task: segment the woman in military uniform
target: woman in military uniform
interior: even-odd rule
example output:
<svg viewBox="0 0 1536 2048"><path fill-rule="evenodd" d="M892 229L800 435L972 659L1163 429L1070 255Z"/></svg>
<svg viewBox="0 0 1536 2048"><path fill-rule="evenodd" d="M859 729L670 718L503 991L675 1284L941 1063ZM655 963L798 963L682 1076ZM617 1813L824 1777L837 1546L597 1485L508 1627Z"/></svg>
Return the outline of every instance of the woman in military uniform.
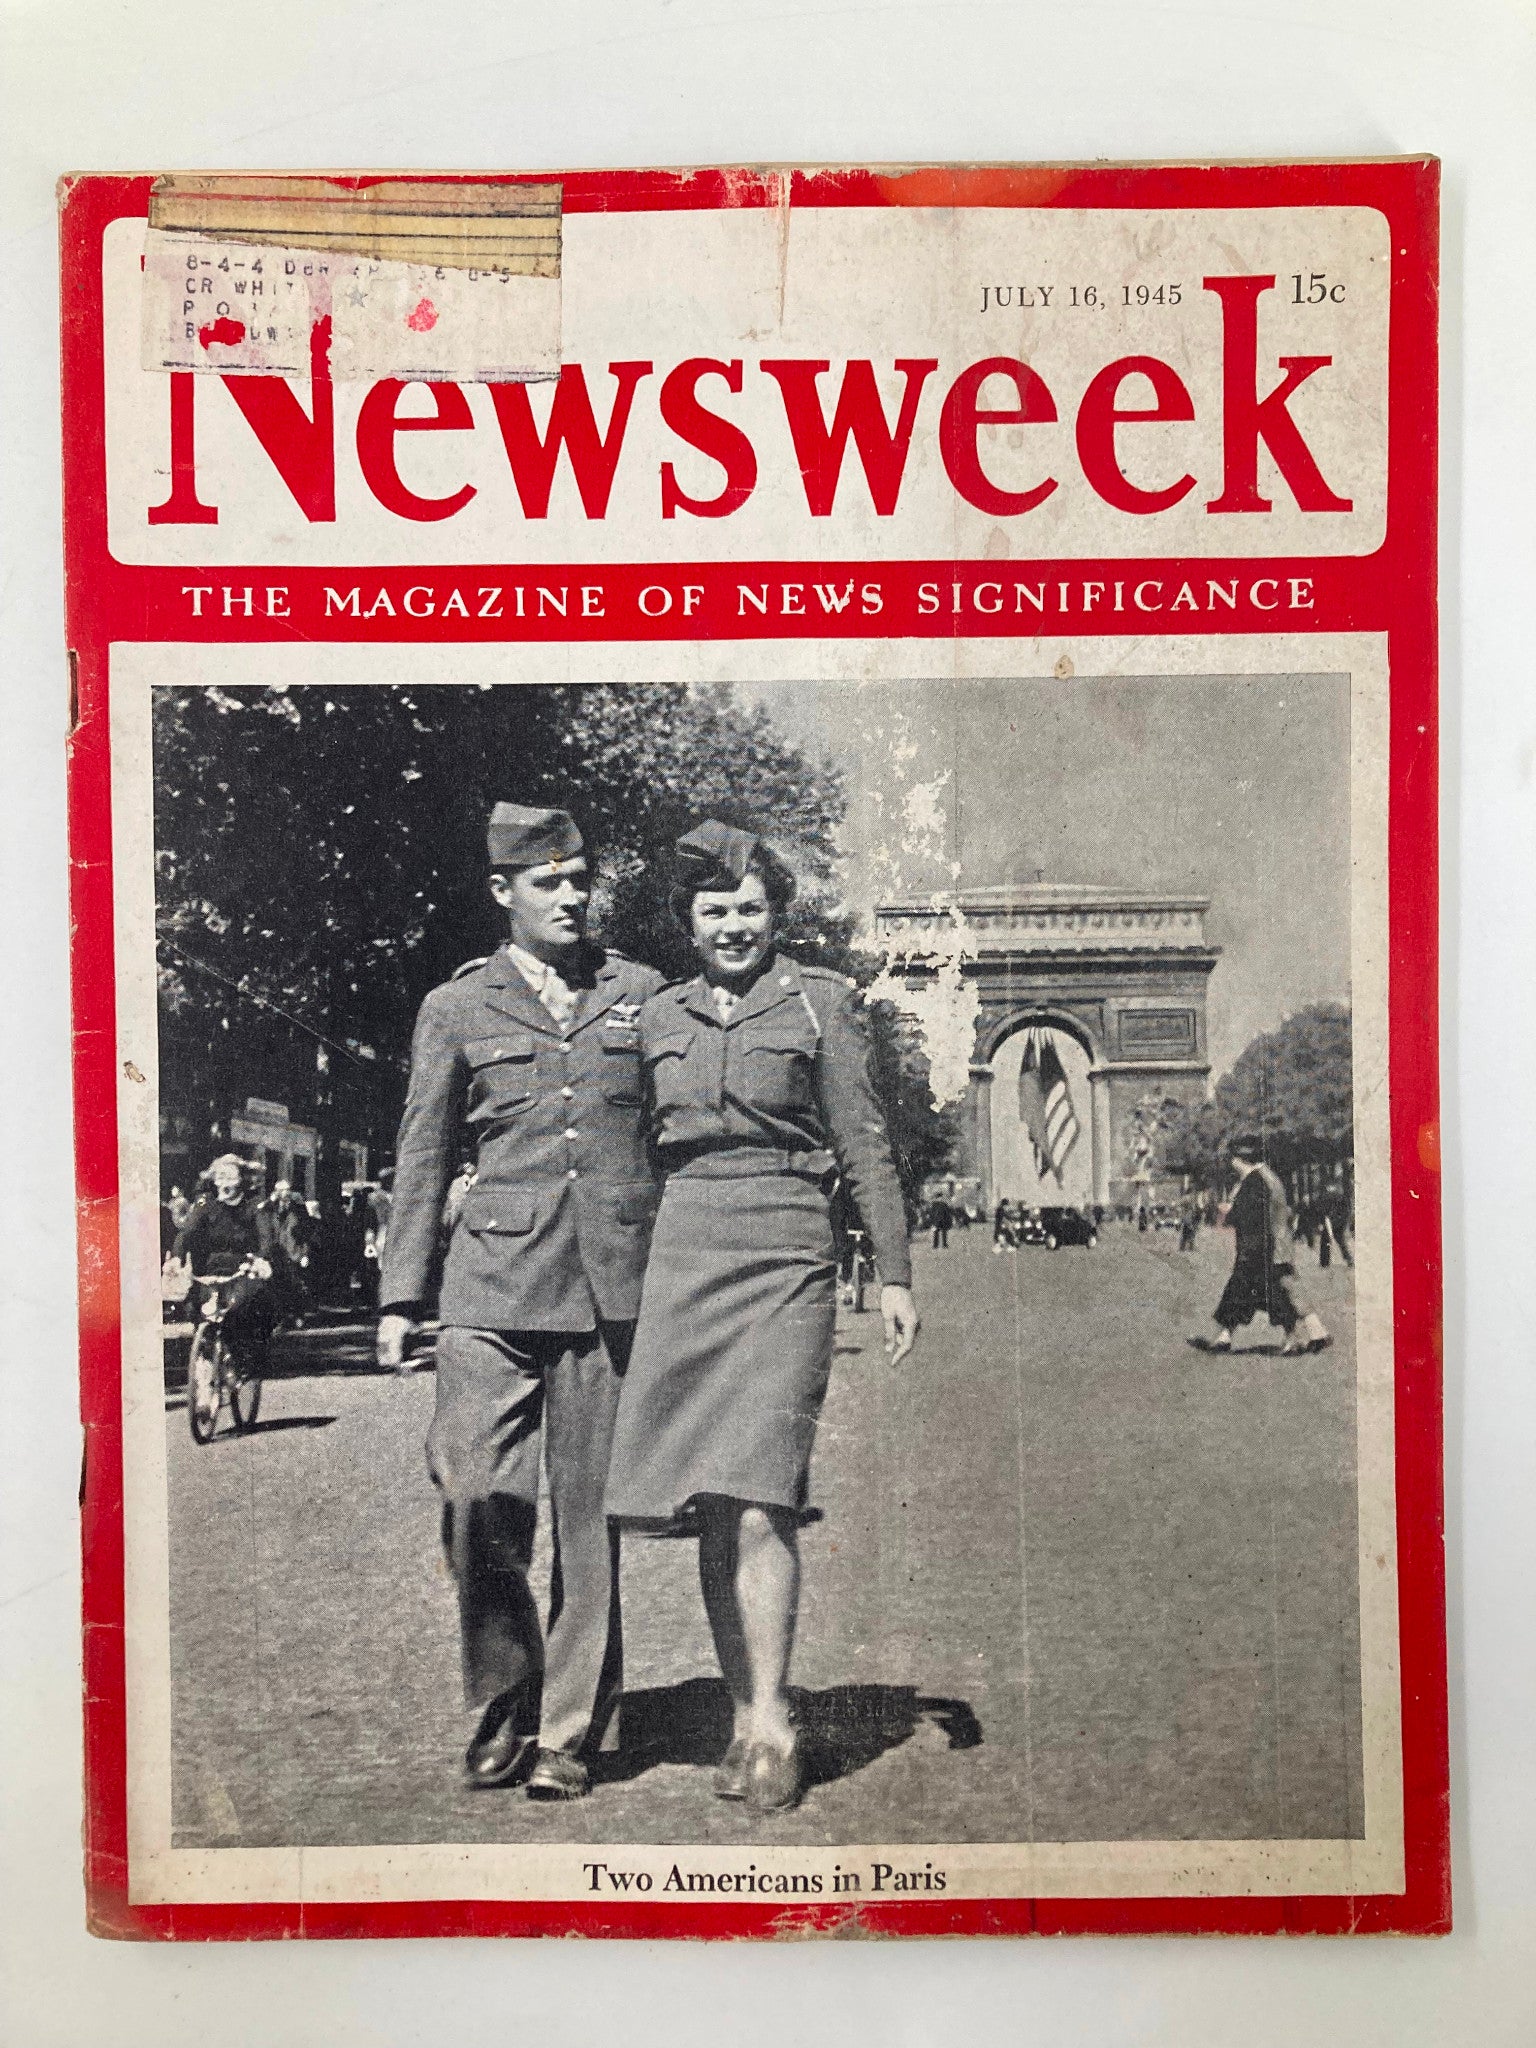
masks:
<svg viewBox="0 0 1536 2048"><path fill-rule="evenodd" d="M836 1270L828 1200L841 1174L865 1220L882 1280L881 1307L892 1362L910 1352L917 1328L903 1203L852 987L841 976L795 963L777 950L774 935L794 882L774 853L755 837L711 820L679 841L672 912L690 933L702 972L651 997L639 1020L653 1138L666 1181L616 1426L607 1500L610 1515L651 1527L675 1525L686 1510L697 1521L703 1598L735 1714L733 1740L714 1781L717 1794L769 1813L797 1803L803 1782L786 1686L799 1592L798 1520L806 1502L809 1460L831 1366Z"/></svg>

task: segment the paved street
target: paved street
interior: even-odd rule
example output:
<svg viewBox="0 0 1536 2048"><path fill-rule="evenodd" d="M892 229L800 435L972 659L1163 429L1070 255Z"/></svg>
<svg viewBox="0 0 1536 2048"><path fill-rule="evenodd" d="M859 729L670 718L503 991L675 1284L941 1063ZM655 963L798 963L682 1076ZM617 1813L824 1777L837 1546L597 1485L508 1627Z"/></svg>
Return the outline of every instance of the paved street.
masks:
<svg viewBox="0 0 1536 2048"><path fill-rule="evenodd" d="M992 1255L984 1231L957 1234L948 1253L918 1248L917 1283L925 1324L916 1359L893 1375L880 1350L877 1316L844 1317L818 1446L795 1671L816 1783L799 1811L762 1824L711 1798L703 1770L723 1749L728 1718L700 1605L691 1542L626 1541L627 1749L616 1775L583 1804L555 1808L457 1786L463 1740L453 1591L437 1560L437 1505L422 1462L433 1376L377 1374L363 1324L283 1336L255 1433L192 1445L178 1372L168 1371L176 1834L181 1845L547 1840L785 1842L1341 1836L1361 1833L1355 1547L1352 1273L1303 1273L1338 1342L1318 1358L1279 1359L1279 1333L1260 1323L1225 1361L1191 1351L1230 1264L1230 1237L1211 1231L1185 1256L1171 1238L1111 1228L1098 1249Z"/></svg>

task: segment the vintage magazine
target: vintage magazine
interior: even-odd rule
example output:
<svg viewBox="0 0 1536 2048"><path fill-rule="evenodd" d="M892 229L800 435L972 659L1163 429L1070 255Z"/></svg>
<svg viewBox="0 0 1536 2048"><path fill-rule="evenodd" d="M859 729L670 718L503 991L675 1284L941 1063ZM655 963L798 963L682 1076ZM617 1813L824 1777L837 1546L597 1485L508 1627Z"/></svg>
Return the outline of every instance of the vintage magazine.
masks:
<svg viewBox="0 0 1536 2048"><path fill-rule="evenodd" d="M1442 1550L1436 987L1436 165L1393 160L1239 165L80 177L62 187L90 1920L97 1933L155 1938L568 1933L668 1936L1106 1932L1442 1932L1449 1924Z"/></svg>

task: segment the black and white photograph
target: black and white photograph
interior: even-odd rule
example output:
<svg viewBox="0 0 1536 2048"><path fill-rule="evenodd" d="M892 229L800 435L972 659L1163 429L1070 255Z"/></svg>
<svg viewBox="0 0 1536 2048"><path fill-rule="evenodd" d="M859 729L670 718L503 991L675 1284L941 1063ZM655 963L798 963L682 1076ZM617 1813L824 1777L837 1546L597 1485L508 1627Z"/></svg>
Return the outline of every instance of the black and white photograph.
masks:
<svg viewBox="0 0 1536 2048"><path fill-rule="evenodd" d="M1382 1204L1356 1220L1354 687L1349 673L1116 673L782 680L720 667L707 681L158 683L151 691L172 1837L176 1852L426 1844L699 1844L746 1851L885 1843L883 1889L929 1893L953 1882L931 1845L1365 1845L1371 1735L1363 1696L1357 1268L1386 1264Z"/></svg>

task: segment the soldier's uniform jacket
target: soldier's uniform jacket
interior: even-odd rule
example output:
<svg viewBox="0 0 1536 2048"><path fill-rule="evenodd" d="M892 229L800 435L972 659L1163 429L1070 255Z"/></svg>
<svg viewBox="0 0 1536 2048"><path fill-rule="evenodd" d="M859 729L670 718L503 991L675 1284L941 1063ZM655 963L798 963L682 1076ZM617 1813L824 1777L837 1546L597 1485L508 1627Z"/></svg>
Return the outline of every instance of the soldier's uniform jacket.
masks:
<svg viewBox="0 0 1536 2048"><path fill-rule="evenodd" d="M904 1209L883 1112L871 1080L869 1042L853 986L844 977L776 954L724 1020L703 977L665 988L644 1005L640 1022L654 1136L664 1167L710 1152L764 1151L806 1170L840 1168L862 1216L883 1281L910 1285L910 1260Z"/></svg>
<svg viewBox="0 0 1536 2048"><path fill-rule="evenodd" d="M466 1127L476 1150L476 1175L454 1220L443 1270L439 1312L445 1326L575 1332L635 1318L658 1195L641 1128L640 1006L663 982L653 969L589 946L581 1001L564 1027L551 1016L503 948L431 992L421 1006L413 1044L410 1086L398 1140L393 1202L381 1284L381 1301L391 1307L424 1302L435 1270L446 1192L464 1156Z"/></svg>

